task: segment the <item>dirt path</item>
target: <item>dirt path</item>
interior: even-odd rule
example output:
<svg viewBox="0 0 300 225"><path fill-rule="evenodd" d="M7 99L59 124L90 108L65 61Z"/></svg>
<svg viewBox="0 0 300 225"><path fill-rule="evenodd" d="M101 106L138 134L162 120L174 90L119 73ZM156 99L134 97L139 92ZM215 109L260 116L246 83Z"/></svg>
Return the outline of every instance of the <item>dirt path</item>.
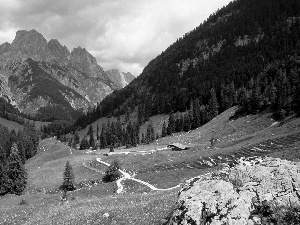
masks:
<svg viewBox="0 0 300 225"><path fill-rule="evenodd" d="M122 181L129 179L140 183L148 187L152 190L159 191L166 191L174 189L180 187L180 184L174 187L169 188L165 189L163 189L157 188L149 183L133 177L128 173L124 171L119 169L120 173L122 173L123 176L119 179L117 181L117 185L118 189L117 192L118 194L122 192L124 189L123 184L122 186ZM109 166L111 165L103 161L99 158L96 158L96 161L103 164L107 166Z"/></svg>

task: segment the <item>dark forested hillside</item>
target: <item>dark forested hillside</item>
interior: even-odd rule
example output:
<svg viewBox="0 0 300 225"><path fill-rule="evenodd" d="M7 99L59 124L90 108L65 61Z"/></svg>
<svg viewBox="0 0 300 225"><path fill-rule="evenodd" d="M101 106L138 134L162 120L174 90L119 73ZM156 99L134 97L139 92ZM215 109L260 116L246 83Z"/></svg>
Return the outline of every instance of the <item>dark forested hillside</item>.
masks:
<svg viewBox="0 0 300 225"><path fill-rule="evenodd" d="M24 167L25 161L37 154L39 142L39 132L35 128L34 124L25 123L23 130L19 130L16 134L15 130L10 131L4 126L0 125L0 196L4 195L8 193L15 194L21 194L26 186L26 180L27 176L26 171Z"/></svg>
<svg viewBox="0 0 300 225"><path fill-rule="evenodd" d="M237 0L224 7L213 14L202 24L176 41L146 66L142 74L124 89L115 91L104 99L94 110L79 118L74 125L83 127L101 117L113 115L118 116L134 109L138 106L138 110L143 120L152 115L189 110L196 101L207 114L205 120L209 120L214 113L212 107L212 91L216 93L217 102L216 109L217 114L236 104L242 105L240 113L255 113L269 106L276 112L286 113L299 110L299 94L300 54L300 2L296 0Z"/></svg>

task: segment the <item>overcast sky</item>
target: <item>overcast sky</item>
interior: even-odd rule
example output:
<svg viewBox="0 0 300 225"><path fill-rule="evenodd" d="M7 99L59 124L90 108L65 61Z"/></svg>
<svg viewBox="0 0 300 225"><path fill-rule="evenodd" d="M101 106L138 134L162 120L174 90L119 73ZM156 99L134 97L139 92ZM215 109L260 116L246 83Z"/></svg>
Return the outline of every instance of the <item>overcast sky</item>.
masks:
<svg viewBox="0 0 300 225"><path fill-rule="evenodd" d="M51 39L58 39L61 44L65 45L71 50L75 47L80 46L86 48L90 53L96 57L98 62L105 70L117 68L124 72L130 72L135 75L139 75L148 62L163 51L179 37L198 26L202 22L212 13L223 6L228 4L231 0L0 0L0 44L6 42L11 43L15 36L16 30L27 30L34 29L43 34L48 41Z"/></svg>

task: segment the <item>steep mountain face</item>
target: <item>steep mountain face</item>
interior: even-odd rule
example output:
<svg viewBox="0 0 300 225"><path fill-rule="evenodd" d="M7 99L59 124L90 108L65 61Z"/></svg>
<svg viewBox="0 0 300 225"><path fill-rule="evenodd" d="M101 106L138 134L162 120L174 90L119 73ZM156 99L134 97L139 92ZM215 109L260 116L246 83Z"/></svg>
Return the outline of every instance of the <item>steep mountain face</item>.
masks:
<svg viewBox="0 0 300 225"><path fill-rule="evenodd" d="M114 69L106 71L105 72L110 78L119 88L123 88L129 84L133 79L134 81L135 76L134 76L129 72L126 73L122 72L121 72L117 69Z"/></svg>
<svg viewBox="0 0 300 225"><path fill-rule="evenodd" d="M26 31L17 31L14 41L11 44L5 43L0 46L0 96L13 104L23 113L34 115L42 119L52 118L66 119L70 119L74 118L78 115L78 111L82 111L94 106L96 103L101 101L106 95L121 87L114 83L104 71L97 63L96 59L85 49L80 47L74 48L71 53L66 46L62 46L57 40L51 40L48 42L41 34L34 30Z"/></svg>
<svg viewBox="0 0 300 225"><path fill-rule="evenodd" d="M258 111L263 108L268 108L272 104L279 112L282 108L287 112L299 102L297 91L300 86L299 70L300 48L300 1L288 0L265 1L257 0L236 0L214 13L202 24L176 41L147 65L140 76L123 89L115 92L104 99L99 106L102 112L101 116L125 114L128 109L133 111L138 106L144 118L161 113L182 112L192 108L191 103L195 101L200 105L205 119L200 119L205 122L214 115L234 105L241 104L248 108L244 111ZM212 102L219 103L212 106ZM215 100L211 101L213 95Z"/></svg>

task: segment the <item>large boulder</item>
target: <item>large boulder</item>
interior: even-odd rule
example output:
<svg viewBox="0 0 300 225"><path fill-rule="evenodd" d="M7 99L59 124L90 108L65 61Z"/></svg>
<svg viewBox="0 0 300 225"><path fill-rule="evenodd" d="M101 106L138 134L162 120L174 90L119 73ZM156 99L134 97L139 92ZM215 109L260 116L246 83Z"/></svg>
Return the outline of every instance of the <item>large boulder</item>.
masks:
<svg viewBox="0 0 300 225"><path fill-rule="evenodd" d="M169 225L182 224L192 224L199 225L210 224L219 225L227 224L231 225L262 224L279 224L275 214L279 212L279 209L296 208L300 206L300 163L292 162L280 159L268 158L262 159L258 158L250 160L241 160L234 168L225 167L220 171L195 178L189 181L185 187L180 191L176 209L168 223Z"/></svg>

